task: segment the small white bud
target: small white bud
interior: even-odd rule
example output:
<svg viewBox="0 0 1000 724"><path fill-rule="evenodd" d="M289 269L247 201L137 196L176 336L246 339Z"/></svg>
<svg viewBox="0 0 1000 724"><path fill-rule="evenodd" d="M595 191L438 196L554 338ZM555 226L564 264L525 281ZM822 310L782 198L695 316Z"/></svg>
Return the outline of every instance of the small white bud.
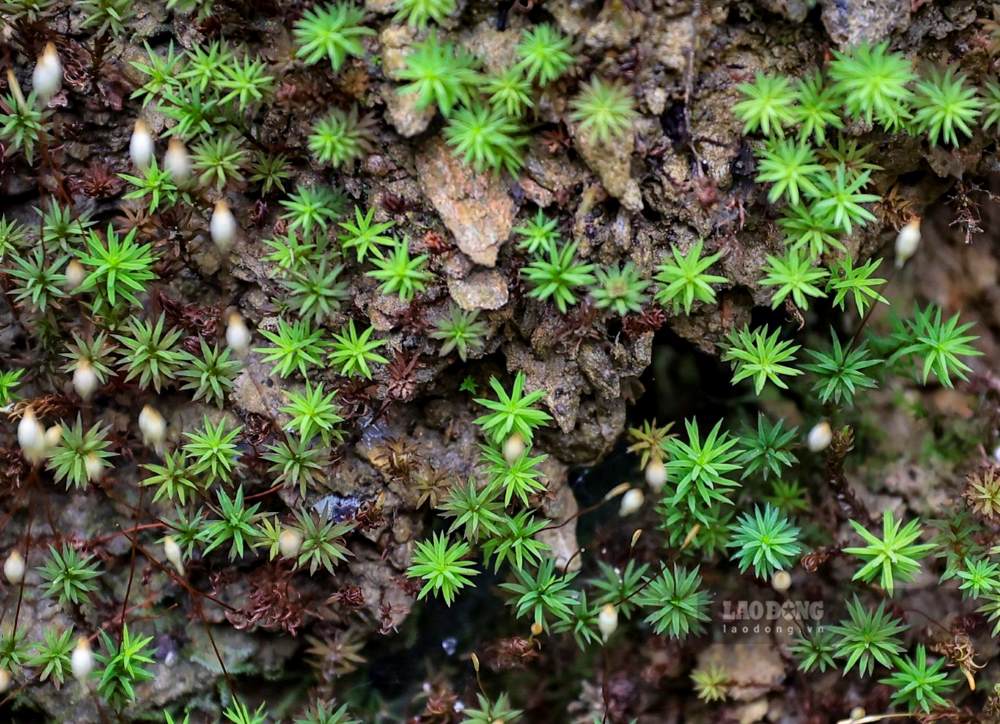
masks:
<svg viewBox="0 0 1000 724"><path fill-rule="evenodd" d="M99 385L99 379L89 360L81 358L78 362L73 374L72 382L75 390L83 401L89 401Z"/></svg>
<svg viewBox="0 0 1000 724"><path fill-rule="evenodd" d="M86 682L94 667L94 658L89 640L84 636L80 636L71 656L71 670L75 678L82 683Z"/></svg>
<svg viewBox="0 0 1000 724"><path fill-rule="evenodd" d="M182 577L185 574L182 556L181 548L173 537L168 535L163 539L164 552L167 559L174 567Z"/></svg>
<svg viewBox="0 0 1000 724"><path fill-rule="evenodd" d="M103 477L104 469L104 465L101 458L94 453L90 453L85 457L84 464L88 482L95 482L99 480Z"/></svg>
<svg viewBox="0 0 1000 724"><path fill-rule="evenodd" d="M64 271L65 283L66 288L71 291L77 289L84 281L86 277L86 271L82 264L76 259L72 259L67 264Z"/></svg>
<svg viewBox="0 0 1000 724"><path fill-rule="evenodd" d="M775 572L772 577L771 584L775 591L782 592L789 590L792 582L791 575L786 571L781 570Z"/></svg>
<svg viewBox="0 0 1000 724"><path fill-rule="evenodd" d="M182 140L174 136L168 142L168 147L163 159L163 168L171 174L175 182L180 185L187 181L190 176L192 168L192 162L185 145Z"/></svg>
<svg viewBox="0 0 1000 724"><path fill-rule="evenodd" d="M290 559L296 558L299 554L303 540L300 532L293 528L284 528L279 536L279 549L282 557Z"/></svg>
<svg viewBox="0 0 1000 724"><path fill-rule="evenodd" d="M624 517L630 515L640 509L644 502L644 492L639 488L631 488L622 496L619 512L619 516Z"/></svg>
<svg viewBox="0 0 1000 724"><path fill-rule="evenodd" d="M5 577L11 585L18 585L23 581L26 567L24 558L17 550L13 550L5 560L3 568Z"/></svg>
<svg viewBox="0 0 1000 724"><path fill-rule="evenodd" d="M664 486L667 480L667 473L665 465L661 459L655 457L650 459L645 469L645 479L647 483L654 492L659 493Z"/></svg>
<svg viewBox="0 0 1000 724"><path fill-rule="evenodd" d="M502 452L504 458L508 464L512 464L519 459L525 450L525 441L519 433L513 432L504 442Z"/></svg>
<svg viewBox="0 0 1000 724"><path fill-rule="evenodd" d="M229 348L238 356L243 356L248 353L251 341L251 334L242 317L238 312L232 312L227 318L226 341Z"/></svg>
<svg viewBox="0 0 1000 724"><path fill-rule="evenodd" d="M807 436L807 445L810 451L814 452L818 452L822 451L828 447L832 441L833 435L832 429L828 421L823 420L812 427Z"/></svg>
<svg viewBox="0 0 1000 724"><path fill-rule="evenodd" d="M999 445L993 449L993 457L995 461L999 464L1000 464L1000 445Z"/></svg>
<svg viewBox="0 0 1000 724"><path fill-rule="evenodd" d="M43 105L48 103L51 98L58 93L61 88L63 76L63 70L57 49L53 43L49 42L45 47L34 68L32 79L32 88Z"/></svg>
<svg viewBox="0 0 1000 724"><path fill-rule="evenodd" d="M861 707L853 707L849 714L849 719L852 721L858 721L866 717L866 710Z"/></svg>
<svg viewBox="0 0 1000 724"><path fill-rule="evenodd" d="M153 407L147 404L142 409L138 418L138 423L140 431L142 435L144 444L158 450L164 443L166 439L166 422L162 415Z"/></svg>
<svg viewBox="0 0 1000 724"><path fill-rule="evenodd" d="M41 462L44 457L47 448L45 438L45 429L38 420L32 408L28 407L24 412L18 425L17 434L18 442L26 459L33 464Z"/></svg>
<svg viewBox="0 0 1000 724"><path fill-rule="evenodd" d="M236 238L237 230L237 222L225 201L220 199L216 202L210 222L210 232L213 243L224 253L228 252Z"/></svg>
<svg viewBox="0 0 1000 724"><path fill-rule="evenodd" d="M60 444L62 437L63 430L62 425L57 424L46 429L44 438L45 442L45 453Z"/></svg>
<svg viewBox="0 0 1000 724"><path fill-rule="evenodd" d="M920 217L913 217L909 222L900 229L895 242L896 267L901 268L916 252L921 240L921 236L920 225L921 221Z"/></svg>
<svg viewBox="0 0 1000 724"><path fill-rule="evenodd" d="M142 170L146 169L150 164L154 156L155 149L153 137L145 121L140 118L135 123L133 132L130 141L129 150L130 158L135 167Z"/></svg>
<svg viewBox="0 0 1000 724"><path fill-rule="evenodd" d="M600 610L598 620L598 627L602 636L602 640L606 642L610 637L618 628L618 608L612 604L608 603L603 606Z"/></svg>

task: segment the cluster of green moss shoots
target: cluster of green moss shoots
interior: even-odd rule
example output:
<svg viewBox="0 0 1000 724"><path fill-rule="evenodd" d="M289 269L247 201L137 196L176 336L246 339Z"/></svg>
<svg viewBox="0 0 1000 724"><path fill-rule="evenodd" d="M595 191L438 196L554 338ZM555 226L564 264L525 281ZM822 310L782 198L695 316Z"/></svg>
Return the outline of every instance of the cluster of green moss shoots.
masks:
<svg viewBox="0 0 1000 724"><path fill-rule="evenodd" d="M887 282L874 275L881 261L855 262L842 239L876 217L864 206L880 199L866 190L875 167L852 141L827 144L828 134L845 126L839 113L895 131L926 132L932 145L941 140L957 145L957 131L970 136L969 125L985 104L951 72L934 73L910 92L914 77L907 61L881 45L837 55L828 72L837 81L828 85L819 73L806 78L793 93L789 82L764 76L741 88L747 99L735 107L749 131L762 130L769 138L760 154L759 182L772 184L768 200L788 204L781 222L789 249L784 257L770 257L762 286L775 286L774 307L787 301L805 311L810 299L832 294L834 306L845 309L850 301L863 320L873 303L889 303L877 290ZM537 519L529 504L545 484L529 475L497 477L531 456L530 447L514 460L504 458L505 434L524 439L538 423L530 420L517 382L512 396L494 385L499 401L479 400L493 411L478 420L492 443L484 455L490 466L484 485L471 481L440 506L444 518L456 518L449 528L420 544L409 574L425 581L420 597L435 593L450 604L459 590L472 584L478 565L470 558L478 545L485 566L509 563L513 580L503 585L517 616L530 618L533 632L571 632L582 649L606 642L595 630L602 606L610 605L625 619L638 609L655 632L679 638L702 632L711 596L702 587L698 568L664 563L657 572L631 561L623 571L599 562L604 577L590 581L589 589L573 587L576 572L560 571L538 539L521 553L528 563L510 555L516 532ZM739 570L765 580L794 567L810 542L826 544L821 530L799 528L791 517L810 507L808 491L786 477L795 464L798 431L760 417L756 427L737 437L715 424L706 435L694 419L685 421L685 440L652 422L630 432L644 467L663 465L667 484L657 509L671 555L710 559L726 551ZM722 357L733 365L733 384L749 379L757 396L770 384L785 390L792 379L808 371L818 400L830 410L850 409L858 391L876 388L887 377L900 374L949 387L971 370L965 360L978 354L968 325L932 305L916 309L912 320L894 320L891 333L843 342L832 330L829 348L806 349L811 362L795 367L798 346L765 327L732 331ZM928 712L945 705L958 680L944 672L945 658L929 661L923 643L908 656L900 636L908 627L885 610L885 602L870 610L856 596L848 605L849 618L796 640L793 650L805 672L839 666L867 677L881 667L889 671L880 681L893 688L893 702L907 711ZM980 598L991 617L1000 620L1000 567L982 550L951 556L946 541L920 542L924 532L919 519L903 523L887 510L880 525L850 520L860 544L844 547L842 553L857 562L853 580L871 585L879 595L894 596L897 583L912 581L929 555L948 557L942 581L955 579L963 596ZM540 213L519 231L525 252L549 254L524 269L536 297L552 298L561 311L577 301L573 288L595 284L594 266L575 262L576 245L559 246L556 224ZM709 271L722 254L705 255L700 241L685 252L676 248L659 270L657 301L676 312L690 313L694 302L715 302L714 286L728 280ZM700 696L710 701L726 697L725 667L696 670L692 677ZM748 478L770 483L750 509L735 518L733 508ZM626 266L636 308L623 307L621 314L642 308L648 283ZM793 126L800 126L798 141L784 137ZM775 104L788 112L770 117ZM781 106L782 88L792 100ZM830 259L830 271L816 265ZM522 416L526 429L514 428Z"/></svg>
<svg viewBox="0 0 1000 724"><path fill-rule="evenodd" d="M782 256L768 256L768 272L760 284L776 287L772 300L775 307L788 300L805 310L811 299L834 295L834 305L841 306L852 296L863 314L868 303L881 300L876 292L880 282L872 276L879 262L862 265L849 254L844 242L856 230L877 219L867 205L881 200L871 187L873 173L881 169L866 158L871 149L843 135L849 124L881 129L887 133L925 134L931 145L946 144L956 147L971 136L976 122L982 115L984 131L1000 121L1000 86L987 82L987 97L980 96L963 73L950 69L931 69L923 79L918 77L909 58L889 50L887 41L876 45L865 44L844 52L836 52L825 71L817 70L796 81L786 76L757 73L754 81L738 87L743 97L733 108L743 123L744 134L760 132L765 140L757 148L758 167L757 182L769 185L768 201L781 205L782 214L778 219L788 251ZM829 270L819 265L826 258Z"/></svg>
<svg viewBox="0 0 1000 724"><path fill-rule="evenodd" d="M541 24L524 31L516 48L516 60L496 73L482 73L480 61L471 53L439 37L436 30L426 30L430 22L440 23L457 10L455 0L398 0L396 20L405 20L424 34L407 52L403 66L393 76L403 83L397 91L404 96L412 96L417 110L435 107L446 120L445 137L455 154L477 172L518 172L523 163L524 148L528 142L526 117L536 103L536 93L564 75L574 63L570 39L549 24ZM344 1L308 11L294 29L298 57L310 65L327 60L336 73L348 58L364 56L363 38L376 34L364 24L364 11ZM623 86L594 76L571 103L571 119L588 142L605 144L630 132L635 113L633 99ZM316 161L336 167L354 160L370 147L368 130L355 111L334 110L314 124L308 145Z"/></svg>
<svg viewBox="0 0 1000 724"><path fill-rule="evenodd" d="M810 493L792 480L799 431L760 415L755 427L733 436L718 423L705 433L694 418L685 422L685 439L652 422L630 431L633 452L640 455L643 469L664 465L667 482L656 510L669 556L658 567L629 561L623 569L598 560L600 575L581 586L563 561L556 561L540 533L559 524L546 518L540 504L548 486L540 466L546 456L533 454L530 444L536 429L549 422L548 415L534 406L544 394L540 391L525 393L523 376L519 373L510 392L491 379L496 398L476 399L488 412L476 420L484 432L483 480L455 488L438 506L440 518L451 523L418 544L408 574L425 582L418 597L437 595L449 606L463 589L475 585L477 548L484 567L507 568L512 579L500 585L517 617L530 621L532 635L570 633L582 650L606 644L620 619L629 620L638 610L655 633L679 639L705 632L712 597L703 585L699 566L682 563L683 558L704 562L726 553L739 570L765 581L793 569L808 546L829 544L827 533L813 527L802 529L792 518L811 509ZM942 706L959 681L941 671L945 659L928 662L923 643L908 657L899 635L909 627L885 611L885 602L870 610L856 597L848 604L848 619L803 635L791 647L805 672L836 667L868 678L881 666L890 672L880 680L894 688L893 702L909 711L929 711ZM917 518L904 524L886 510L879 525L849 521L861 544L843 547L843 554L856 562L853 580L869 584L879 596L895 596L898 583L912 582L929 556L943 556L950 549L944 541L921 542L924 531ZM995 618L1000 616L1000 567L981 552L950 558L941 581L955 579L964 597L982 597ZM699 694L710 701L726 698L725 672L699 669L692 675ZM737 517L731 509L742 491L764 500ZM616 623L609 633L599 624L603 610L611 608Z"/></svg>
<svg viewBox="0 0 1000 724"><path fill-rule="evenodd" d="M516 618L528 621L533 636L549 633L571 635L582 650L601 645L611 633L599 627L600 611L607 608L626 619L640 611L656 633L678 638L703 631L711 598L702 589L699 568L667 564L654 571L650 566L629 564L623 572L602 562L600 576L582 585L576 581L578 572L565 570L568 561L558 560L542 534L559 524L546 516L542 504L548 481L542 467L547 456L534 453L531 443L537 430L552 420L549 415L536 406L543 396L543 391L525 392L525 376L518 372L509 391L495 378L489 382L495 397L475 399L487 411L476 420L484 435L481 475L453 489L436 507L445 525L417 544L407 575L423 581L418 597L437 596L450 606L462 590L474 585L481 566L509 572L509 580L500 585Z"/></svg>
<svg viewBox="0 0 1000 724"><path fill-rule="evenodd" d="M533 634L570 633L582 650L602 645L613 635L599 625L603 609L624 620L639 616L654 632L678 639L704 631L711 600L697 566L678 560L695 553L704 560L726 552L738 569L763 580L795 566L811 534L791 519L807 507L807 493L784 476L798 461L793 451L798 432L763 418L742 437L687 419L684 440L652 422L632 433L643 466L663 464L667 483L657 509L672 557L660 566L598 563L600 575L584 583L556 559L541 533L558 524L543 513L546 456L533 449L534 435L550 418L520 372L509 389L491 378L492 397L475 400L487 411L477 421L484 438L478 476L450 490L438 506L442 528L417 544L408 576L422 580L419 597L438 596L449 606L484 566L510 574L501 587L517 619L529 621ZM295 159L251 144L253 121L277 88L266 61L216 41L176 54L173 47L132 64L145 80L133 95L168 118L167 135L192 144L193 179L179 180L156 162L125 176L131 198L152 216L247 183L265 196L279 193L286 233L267 240L280 314L256 349L276 375L305 383L286 394L281 435L262 452L274 481L305 494L322 480L346 418L324 369L346 379L371 380L375 366L389 363L374 329L347 316L349 266L370 264L364 273L383 292L409 303L433 282L428 256L392 234L394 224L325 185L286 189ZM877 125L888 132L925 133L932 144L958 145L981 115L986 130L1000 121L1000 87L988 83L985 98L950 68L918 79L908 60L881 44L836 54L825 75L817 71L798 82L761 74L740 89L745 98L734 107L747 133L762 133L757 181L769 185L768 200L781 206L786 253L769 257L760 285L773 288L772 304L808 309L811 300L830 296L836 308L854 307L861 318L883 298L877 260L860 262L847 253L846 237L875 219L868 150L839 135L849 121ZM182 347L183 330L136 315L161 259L134 230L99 229L88 216L50 200L31 227L0 217L0 253L15 301L25 306L44 350L63 357L62 374L90 370L101 388L119 371L145 391L176 388L221 409L244 365L238 353L202 338L194 353ZM142 484L174 512L161 521L184 561L225 550L232 561L251 555L282 557L282 535L291 533L301 541L290 558L301 570L330 572L347 557L352 524L329 521L301 507L287 521L249 502L240 483L239 425L207 418L173 446L152 445L156 460L144 463ZM445 117L445 140L474 171L517 174L523 163L528 116L545 87L562 79L574 63L570 38L544 23L522 33L512 65L497 73L484 73L474 56L430 31L406 55L398 92ZM822 404L850 408L856 394L899 372L948 386L965 377L975 351L969 325L929 304L882 334L806 348L809 362L796 367L798 345L766 327L734 329L722 351L737 384L748 380L757 396L807 373ZM641 313L652 300L677 315L717 301L721 252L706 253L703 242L673 247L648 280L633 263L603 268L577 259L578 244L561 242L557 221L539 211L515 229L531 296L565 313L587 293L597 308L622 316ZM913 711L939 707L955 684L920 646L908 657L899 636L906 627L883 607L867 608L855 597L840 625L796 643L795 651L805 671L836 666L867 676L883 666L897 703ZM863 521L850 521L862 544L842 550L857 563L854 578L892 596L897 582L911 581L937 545L920 542L921 524L885 514L880 530ZM327 63L334 72L365 51L364 11L348 2L309 9L295 25L296 56L307 65ZM64 420L43 464L57 482L82 490L98 480L115 460L106 427ZM607 144L631 131L635 104L624 86L593 77L572 101L570 119L586 143ZM314 163L340 170L371 151L372 118L353 107L327 111L312 124L307 145ZM131 635L126 626L117 642L102 634L98 692L116 707L134 699L134 685L147 679L151 638ZM47 596L64 606L87 606L98 591L99 569L91 555L65 545L51 548L40 570ZM27 666L59 684L68 673L73 632L52 630L30 645L11 632L0 643L0 665L12 674ZM49 113L34 96L12 91L1 104L0 139L32 163L49 133ZM984 550L948 557L944 580L952 579L1000 625L1000 569ZM466 358L481 351L490 328L477 314L453 305L432 324L440 354ZM455 2L400 0L397 17L421 29L454 13ZM514 720L519 714L504 693L466 711L471 721ZM78 304L101 331L64 341L59 324ZM733 508L748 477L771 483L763 499L734 518ZM24 370L0 371L0 406L16 403ZM694 680L705 699L725 692L718 671L698 671ZM128 10L125 4L90 8L114 34ZM260 722L265 715L235 702L225 713L231 722ZM346 710L317 705L313 721L348 722ZM170 2L186 12L209 13L211 2ZM18 13L45 13L45 3L20 3ZM83 272L71 288L73 264Z"/></svg>

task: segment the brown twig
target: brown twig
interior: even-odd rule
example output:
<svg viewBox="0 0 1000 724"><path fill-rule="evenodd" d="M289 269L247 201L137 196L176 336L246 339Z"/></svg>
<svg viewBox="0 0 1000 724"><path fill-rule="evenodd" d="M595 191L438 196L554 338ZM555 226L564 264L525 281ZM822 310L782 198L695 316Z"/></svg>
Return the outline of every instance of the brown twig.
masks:
<svg viewBox="0 0 1000 724"><path fill-rule="evenodd" d="M128 538L132 542L130 562L130 571L122 607L122 624L124 627L128 600L133 582L135 573L137 547L135 541L130 537ZM135 512L135 517L133 521L133 526L138 525L139 512L142 507L142 503L145 491L145 486L140 489L139 504Z"/></svg>

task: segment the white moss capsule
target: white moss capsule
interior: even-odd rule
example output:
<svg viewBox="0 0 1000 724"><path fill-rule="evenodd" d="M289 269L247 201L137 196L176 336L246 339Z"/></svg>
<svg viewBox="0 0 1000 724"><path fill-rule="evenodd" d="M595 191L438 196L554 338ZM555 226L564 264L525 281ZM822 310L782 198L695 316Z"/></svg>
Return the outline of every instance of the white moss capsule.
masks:
<svg viewBox="0 0 1000 724"><path fill-rule="evenodd" d="M810 451L815 452L819 452L824 450L831 444L833 436L833 431L828 421L823 420L812 427L807 436L807 445Z"/></svg>
<svg viewBox="0 0 1000 724"><path fill-rule="evenodd" d="M145 121L140 118L135 123L129 146L130 159L137 169L144 170L149 166L154 156L155 149L153 137Z"/></svg>
<svg viewBox="0 0 1000 724"><path fill-rule="evenodd" d="M242 317L238 312L232 312L227 317L226 341L229 348L238 356L243 356L248 353L251 341L251 334Z"/></svg>
<svg viewBox="0 0 1000 724"><path fill-rule="evenodd" d="M76 645L71 656L71 670L75 678L82 683L86 682L94 668L94 658L89 640L84 636L80 636L77 640Z"/></svg>
<svg viewBox="0 0 1000 724"><path fill-rule="evenodd" d="M182 577L185 572L184 568L181 548L173 537L168 535L163 539L163 544L165 556Z"/></svg>
<svg viewBox="0 0 1000 724"><path fill-rule="evenodd" d="M65 283L66 289L72 291L76 289L82 285L86 277L86 271L82 264L77 259L72 259L67 264L64 271Z"/></svg>
<svg viewBox="0 0 1000 724"><path fill-rule="evenodd" d="M102 479L104 472L104 465L101 458L94 453L90 453L85 457L84 462L85 471L87 476L87 480L92 483Z"/></svg>
<svg viewBox="0 0 1000 724"><path fill-rule="evenodd" d="M5 577L10 584L15 586L20 584L23 581L26 567L24 558L17 550L13 550L5 560L3 568Z"/></svg>
<svg viewBox="0 0 1000 724"><path fill-rule="evenodd" d="M171 174L175 182L181 185L189 179L192 168L192 162L189 154L183 141L176 137L171 137L168 143L168 147L163 159L163 168Z"/></svg>
<svg viewBox="0 0 1000 724"><path fill-rule="evenodd" d="M89 401L99 385L99 379L90 362L86 359L80 359L73 374L72 381L74 389L83 401Z"/></svg>
<svg viewBox="0 0 1000 724"><path fill-rule="evenodd" d="M787 592L791 586L792 581L791 576L787 571L776 571L773 575L771 581L773 589L778 592Z"/></svg>
<svg viewBox="0 0 1000 724"><path fill-rule="evenodd" d="M502 453L508 464L512 464L519 459L525 450L525 441L519 433L514 432L504 441Z"/></svg>
<svg viewBox="0 0 1000 724"><path fill-rule="evenodd" d="M34 464L41 462L46 453L45 429L38 420L32 408L28 407L24 412L18 425L17 434L18 443L26 460Z"/></svg>
<svg viewBox="0 0 1000 724"><path fill-rule="evenodd" d="M645 469L645 479L647 483L654 492L659 493L664 486L667 480L667 473L665 465L661 459L651 457Z"/></svg>
<svg viewBox="0 0 1000 724"><path fill-rule="evenodd" d="M598 627L602 636L602 640L606 642L610 637L618 628L618 608L612 604L608 603L603 606L600 610L598 618Z"/></svg>
<svg viewBox="0 0 1000 724"><path fill-rule="evenodd" d="M224 253L228 252L236 239L237 229L237 222L225 201L220 199L216 202L210 222L210 232L213 243Z"/></svg>
<svg viewBox="0 0 1000 724"><path fill-rule="evenodd" d="M162 415L153 407L147 404L142 409L138 418L138 425L145 444L158 450L164 443L166 439L166 422Z"/></svg>
<svg viewBox="0 0 1000 724"><path fill-rule="evenodd" d="M301 549L303 540L300 532L293 528L284 528L279 535L279 549L282 557L289 559L297 558Z"/></svg>
<svg viewBox="0 0 1000 724"><path fill-rule="evenodd" d="M32 88L43 104L47 104L50 99L60 91L63 77L63 69L58 52L54 44L49 41L39 57L33 72L32 81Z"/></svg>
<svg viewBox="0 0 1000 724"><path fill-rule="evenodd" d="M921 218L915 217L900 229L895 242L896 267L901 268L906 262L910 258L914 255L918 248L921 240L921 233L920 228Z"/></svg>
<svg viewBox="0 0 1000 724"><path fill-rule="evenodd" d="M639 488L631 488L622 496L619 512L619 516L624 517L633 514L641 508L644 502L644 492Z"/></svg>
<svg viewBox="0 0 1000 724"><path fill-rule="evenodd" d="M45 455L50 450L60 444L62 437L63 430L62 425L57 424L46 429L44 438L45 442Z"/></svg>

